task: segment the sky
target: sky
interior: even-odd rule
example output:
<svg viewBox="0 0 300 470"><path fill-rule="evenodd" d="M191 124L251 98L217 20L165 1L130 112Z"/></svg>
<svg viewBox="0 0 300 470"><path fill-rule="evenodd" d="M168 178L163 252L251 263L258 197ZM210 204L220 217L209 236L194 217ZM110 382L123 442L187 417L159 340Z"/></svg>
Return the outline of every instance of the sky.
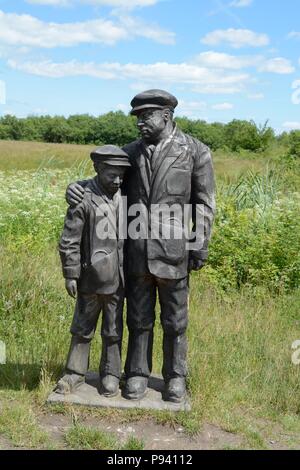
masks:
<svg viewBox="0 0 300 470"><path fill-rule="evenodd" d="M13 114L19 117L30 115L67 115L88 113L95 116L111 111L121 110L127 113L130 109L130 102L134 95L146 89L161 88L173 93L180 101L175 115L212 122L227 122L233 119L251 119L262 125L267 121L278 132L300 128L300 0L62 0L0 0L0 115Z"/></svg>

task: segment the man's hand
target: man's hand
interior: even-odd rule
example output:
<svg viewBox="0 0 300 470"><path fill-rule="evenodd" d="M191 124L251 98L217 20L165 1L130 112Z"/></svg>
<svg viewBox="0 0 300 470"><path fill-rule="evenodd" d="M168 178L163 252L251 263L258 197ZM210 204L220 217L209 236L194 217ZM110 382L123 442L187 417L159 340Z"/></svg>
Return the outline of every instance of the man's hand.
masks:
<svg viewBox="0 0 300 470"><path fill-rule="evenodd" d="M189 259L188 270L189 272L193 270L193 271L197 271L201 270L206 263L206 261L199 259L195 258L192 256L191 255Z"/></svg>
<svg viewBox="0 0 300 470"><path fill-rule="evenodd" d="M77 292L77 280L75 279L65 279L65 286L68 293L71 297L76 298Z"/></svg>
<svg viewBox="0 0 300 470"><path fill-rule="evenodd" d="M69 205L74 207L82 201L84 194L84 188L80 185L77 183L71 183L67 188L65 198L66 196L66 200Z"/></svg>

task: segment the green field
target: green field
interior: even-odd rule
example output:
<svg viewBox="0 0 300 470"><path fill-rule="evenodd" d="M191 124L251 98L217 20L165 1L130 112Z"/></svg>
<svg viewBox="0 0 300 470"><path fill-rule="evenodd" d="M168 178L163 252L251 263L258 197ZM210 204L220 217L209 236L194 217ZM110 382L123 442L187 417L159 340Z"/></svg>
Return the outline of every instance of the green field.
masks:
<svg viewBox="0 0 300 470"><path fill-rule="evenodd" d="M191 280L189 334L189 375L188 382L193 412L176 414L158 412L154 413L78 409L57 407L51 413L76 415L73 427L65 436L66 447L108 448L117 444L79 426L87 414L116 421L147 419L161 423L178 423L189 433L197 433L206 421L244 437L244 448L268 448L270 439L281 439L286 448L300 447L300 367L292 363L292 343L300 338L300 217L300 162L283 157L286 149L275 146L262 154L217 152L214 156L217 179L217 197L218 209L208 265L199 273L193 273ZM69 342L69 328L75 302L66 295L57 250L57 243L62 227L66 204L64 200L65 187L70 182L93 173L88 157L91 146L0 141L0 339L6 343L8 363L0 366L0 434L11 440L14 446L53 449L56 445L38 425L39 415L50 413L45 400L63 369ZM154 372L161 372L161 330L158 321L155 332ZM92 347L91 368L98 369L100 340L97 336ZM128 442L126 448L140 448L140 442Z"/></svg>

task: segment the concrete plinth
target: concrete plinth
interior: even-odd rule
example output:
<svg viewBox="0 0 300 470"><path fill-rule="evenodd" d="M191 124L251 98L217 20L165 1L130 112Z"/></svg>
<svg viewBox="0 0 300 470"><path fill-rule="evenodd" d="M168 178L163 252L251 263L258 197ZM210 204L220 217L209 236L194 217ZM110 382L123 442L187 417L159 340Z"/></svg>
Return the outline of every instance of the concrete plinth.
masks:
<svg viewBox="0 0 300 470"><path fill-rule="evenodd" d="M47 403L65 403L82 405L94 407L116 408L127 409L141 409L179 411L190 411L191 408L187 398L184 402L178 404L162 400L162 395L164 384L162 377L154 375L149 378L147 394L142 400L129 400L122 397L121 390L116 397L108 398L99 393L99 377L98 373L88 372L85 383L78 388L75 393L64 395L53 392L48 397Z"/></svg>

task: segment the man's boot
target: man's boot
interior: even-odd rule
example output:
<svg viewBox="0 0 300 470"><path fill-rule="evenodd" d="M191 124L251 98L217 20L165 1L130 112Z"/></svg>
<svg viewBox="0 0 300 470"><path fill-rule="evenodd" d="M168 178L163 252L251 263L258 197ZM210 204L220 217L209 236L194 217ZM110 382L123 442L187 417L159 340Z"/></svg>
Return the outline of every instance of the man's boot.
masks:
<svg viewBox="0 0 300 470"><path fill-rule="evenodd" d="M135 400L140 400L146 395L148 382L148 378L151 373L152 367L153 332L153 330L138 330L129 332L128 348L125 368L125 372L127 379L123 393L125 398Z"/></svg>
<svg viewBox="0 0 300 470"><path fill-rule="evenodd" d="M78 336L73 335L72 337L69 351L64 375L58 382L55 389L55 392L61 394L68 394L72 393L82 385L85 381L85 375L88 369L89 361L90 345L90 341Z"/></svg>
<svg viewBox="0 0 300 470"><path fill-rule="evenodd" d="M187 351L187 345L186 334L184 333L179 335L170 335L164 334L163 341L163 369L162 371L165 382L164 399L172 402L179 403L183 401L186 395L186 384L185 379L187 371L186 361Z"/></svg>
<svg viewBox="0 0 300 470"><path fill-rule="evenodd" d="M165 387L164 396L164 400L176 403L180 403L185 400L186 392L186 384L185 377L174 377L165 382Z"/></svg>
<svg viewBox="0 0 300 470"><path fill-rule="evenodd" d="M113 397L119 394L119 383L120 379L119 378L109 374L100 378L100 391L104 396L109 397Z"/></svg>

